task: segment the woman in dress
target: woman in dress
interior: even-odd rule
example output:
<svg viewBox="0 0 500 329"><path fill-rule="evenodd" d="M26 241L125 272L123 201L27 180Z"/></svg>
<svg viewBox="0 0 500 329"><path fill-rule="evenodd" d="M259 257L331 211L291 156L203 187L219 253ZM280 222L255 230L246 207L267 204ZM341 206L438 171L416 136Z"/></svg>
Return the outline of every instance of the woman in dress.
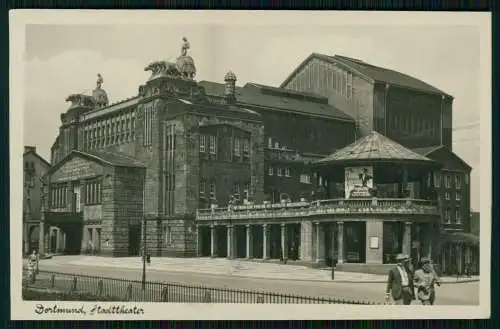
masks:
<svg viewBox="0 0 500 329"><path fill-rule="evenodd" d="M421 261L421 268L415 271L414 278L414 285L417 291L417 297L423 305L433 305L435 300L435 285L440 285L439 279L432 266L430 259L424 257Z"/></svg>

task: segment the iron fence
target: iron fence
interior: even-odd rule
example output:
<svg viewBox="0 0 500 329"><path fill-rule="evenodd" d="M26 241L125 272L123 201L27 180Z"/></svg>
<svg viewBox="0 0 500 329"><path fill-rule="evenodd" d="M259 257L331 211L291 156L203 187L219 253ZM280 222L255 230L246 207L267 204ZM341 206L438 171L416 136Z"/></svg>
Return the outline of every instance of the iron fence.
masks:
<svg viewBox="0 0 500 329"><path fill-rule="evenodd" d="M315 297L285 294L254 290L250 290L208 287L203 285L194 285L166 282L154 282L146 281L144 284L140 281L86 275L44 271L40 271L33 282L26 274L23 279L23 288L27 291L40 291L56 293L63 293L70 296L79 296L79 300L106 301L162 302L189 303L268 303L291 304L345 304L374 305L380 303L366 300L348 300L341 298L333 298ZM24 299L31 299L28 295Z"/></svg>

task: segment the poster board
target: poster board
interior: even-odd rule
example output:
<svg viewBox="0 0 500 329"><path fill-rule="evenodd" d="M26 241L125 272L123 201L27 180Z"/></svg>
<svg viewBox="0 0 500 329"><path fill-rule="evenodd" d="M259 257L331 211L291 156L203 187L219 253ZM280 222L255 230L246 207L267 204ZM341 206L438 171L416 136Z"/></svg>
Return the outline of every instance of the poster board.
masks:
<svg viewBox="0 0 500 329"><path fill-rule="evenodd" d="M367 166L362 167L345 167L345 198L347 199L355 197L371 197L370 191L373 187L373 167Z"/></svg>

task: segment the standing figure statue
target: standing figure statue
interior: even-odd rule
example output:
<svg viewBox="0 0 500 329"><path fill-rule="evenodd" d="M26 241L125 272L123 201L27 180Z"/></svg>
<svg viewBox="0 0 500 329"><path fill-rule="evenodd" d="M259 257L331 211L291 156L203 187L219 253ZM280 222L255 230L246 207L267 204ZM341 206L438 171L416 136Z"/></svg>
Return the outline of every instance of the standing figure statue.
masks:
<svg viewBox="0 0 500 329"><path fill-rule="evenodd" d="M181 56L186 56L187 54L187 50L190 49L190 45L186 37L184 37L183 36L182 41Z"/></svg>
<svg viewBox="0 0 500 329"><path fill-rule="evenodd" d="M97 75L98 79L97 80L97 89L100 89L103 83L103 79L101 74L99 72Z"/></svg>

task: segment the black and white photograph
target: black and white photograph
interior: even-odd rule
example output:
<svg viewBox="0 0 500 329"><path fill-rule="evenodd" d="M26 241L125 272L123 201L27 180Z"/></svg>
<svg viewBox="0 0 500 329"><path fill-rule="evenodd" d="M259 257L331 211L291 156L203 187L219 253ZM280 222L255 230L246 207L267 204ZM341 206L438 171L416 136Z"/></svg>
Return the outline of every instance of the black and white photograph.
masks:
<svg viewBox="0 0 500 329"><path fill-rule="evenodd" d="M484 318L490 317L491 163L491 21L489 13L307 12L39 11L11 11L11 105L10 112L12 317L16 319L309 319Z"/></svg>

